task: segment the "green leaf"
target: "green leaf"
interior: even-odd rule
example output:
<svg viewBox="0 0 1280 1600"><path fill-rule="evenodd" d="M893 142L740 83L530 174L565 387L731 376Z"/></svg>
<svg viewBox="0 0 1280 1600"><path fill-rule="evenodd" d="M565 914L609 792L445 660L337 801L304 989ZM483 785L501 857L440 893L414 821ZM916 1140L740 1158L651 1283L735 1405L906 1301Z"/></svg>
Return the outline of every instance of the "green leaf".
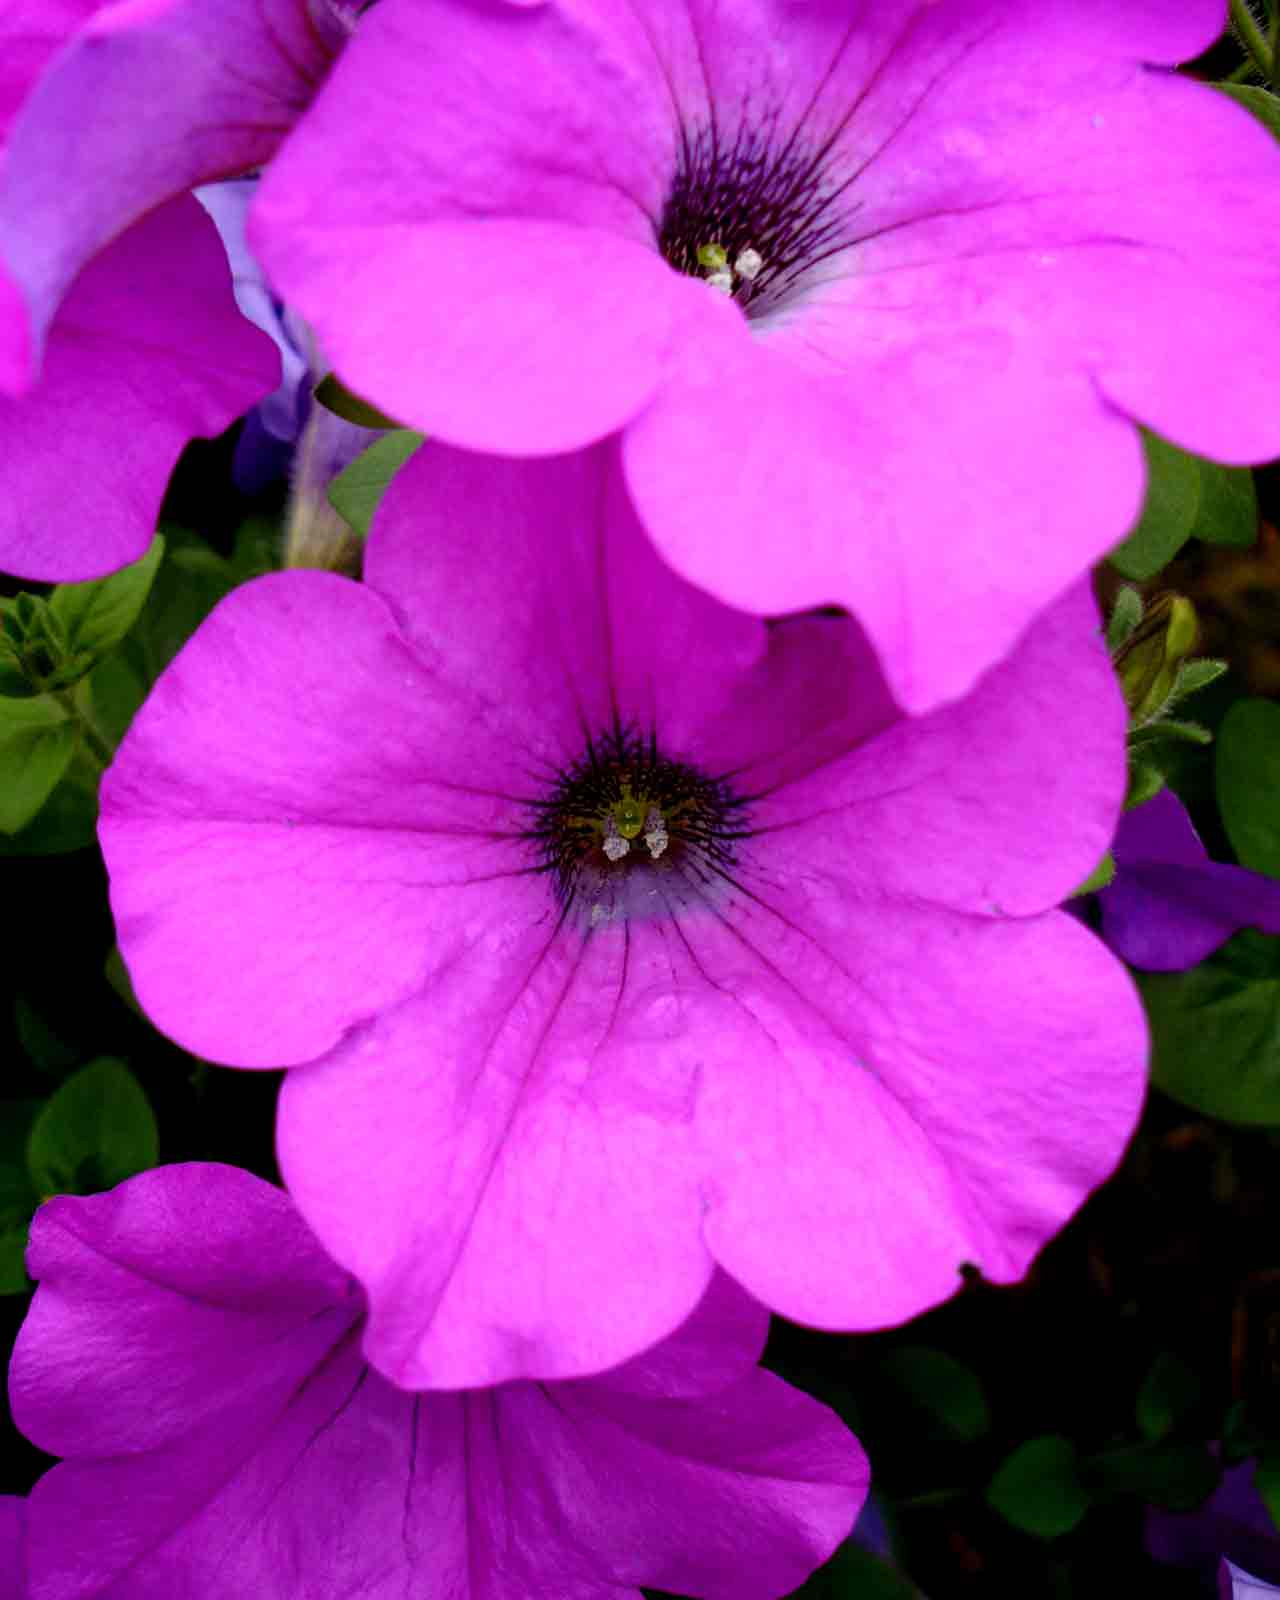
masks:
<svg viewBox="0 0 1280 1600"><path fill-rule="evenodd" d="M1198 1377L1185 1361L1172 1352L1164 1351L1157 1355L1143 1382L1136 1399L1136 1418L1139 1429L1146 1439L1156 1441L1164 1439L1192 1413L1200 1400L1201 1386Z"/></svg>
<svg viewBox="0 0 1280 1600"><path fill-rule="evenodd" d="M1077 1526L1090 1506L1090 1496L1082 1480L1076 1448L1067 1437L1052 1435L1030 1439L1013 1451L996 1472L986 1490L987 1501L1013 1526L1043 1538L1059 1537Z"/></svg>
<svg viewBox="0 0 1280 1600"><path fill-rule="evenodd" d="M346 421L371 429L400 429L399 423L347 388L334 374L330 372L314 389L314 398L328 410Z"/></svg>
<svg viewBox="0 0 1280 1600"><path fill-rule="evenodd" d="M123 1062L101 1057L69 1078L42 1109L32 1125L27 1145L27 1161L32 1183L41 1197L57 1193L89 1193L110 1187L158 1163L158 1136L154 1116L142 1090Z"/></svg>
<svg viewBox="0 0 1280 1600"><path fill-rule="evenodd" d="M1122 585L1118 591L1106 629L1106 643L1109 651L1114 651L1130 637L1142 620L1144 608L1142 598L1138 590L1128 585Z"/></svg>
<svg viewBox="0 0 1280 1600"><path fill-rule="evenodd" d="M9 1295L29 1292L31 1285L25 1271L24 1258L30 1220L40 1200L30 1182L25 1159L25 1144L30 1123L43 1104L39 1099L0 1103L0 1294Z"/></svg>
<svg viewBox="0 0 1280 1600"><path fill-rule="evenodd" d="M1200 458L1191 458L1196 460L1200 475L1200 491L1198 511L1190 536L1214 544L1247 548L1257 540L1259 525L1259 514L1253 474L1249 468L1226 466Z"/></svg>
<svg viewBox="0 0 1280 1600"><path fill-rule="evenodd" d="M0 834L0 856L33 856L62 854L94 845L96 841L98 769L80 751L73 759L64 776L32 821L12 835Z"/></svg>
<svg viewBox="0 0 1280 1600"><path fill-rule="evenodd" d="M918 1600L918 1591L906 1576L851 1539L845 1542L822 1568L818 1569L794 1595L792 1600Z"/></svg>
<svg viewBox="0 0 1280 1600"><path fill-rule="evenodd" d="M964 1442L976 1441L990 1431L990 1418L982 1386L976 1374L942 1349L913 1344L892 1352L881 1364L880 1375L896 1389L911 1417L911 1426L924 1437L935 1437Z"/></svg>
<svg viewBox="0 0 1280 1600"><path fill-rule="evenodd" d="M1161 791L1165 786L1165 775L1150 761L1131 758L1128 787L1124 803L1125 811L1132 810Z"/></svg>
<svg viewBox="0 0 1280 1600"><path fill-rule="evenodd" d="M1213 1493L1221 1479L1221 1467L1203 1443L1165 1443L1126 1449L1095 1457L1088 1465L1088 1478L1099 1490L1111 1496L1136 1498L1172 1511L1186 1512L1196 1509Z"/></svg>
<svg viewBox="0 0 1280 1600"><path fill-rule="evenodd" d="M77 748L78 732L65 707L52 696L44 695L23 699L12 698L0 699L0 770L5 774L0 787L0 832L15 834L36 815L65 773Z"/></svg>
<svg viewBox="0 0 1280 1600"><path fill-rule="evenodd" d="M327 496L334 508L360 536L367 536L372 517L391 479L423 442L423 435L410 430L396 429L374 442L330 483Z"/></svg>
<svg viewBox="0 0 1280 1600"><path fill-rule="evenodd" d="M49 609L65 629L70 653L87 655L86 665L105 656L126 636L140 615L160 565L164 550L164 539L157 534L145 555L137 562L105 578L84 583L59 585L48 598Z"/></svg>
<svg viewBox="0 0 1280 1600"><path fill-rule="evenodd" d="M1280 879L1280 703L1254 698L1236 701L1222 722L1216 754L1215 779L1218 804L1227 835L1239 861L1247 867Z"/></svg>
<svg viewBox="0 0 1280 1600"><path fill-rule="evenodd" d="M1115 879L1116 865L1112 852L1108 850L1100 862L1084 881L1068 898L1073 898L1100 890L1110 884Z"/></svg>
<svg viewBox="0 0 1280 1600"><path fill-rule="evenodd" d="M1270 1444L1262 1452L1255 1467L1254 1486L1257 1493L1262 1500L1274 1524L1280 1529L1280 1445Z"/></svg>
<svg viewBox="0 0 1280 1600"><path fill-rule="evenodd" d="M1213 85L1250 110L1276 137L1280 139L1280 99L1258 86L1239 84L1220 83Z"/></svg>
<svg viewBox="0 0 1280 1600"><path fill-rule="evenodd" d="M1201 476L1197 460L1144 428L1142 434L1147 470L1147 487L1141 517L1130 535L1111 553L1110 562L1127 578L1144 582L1165 567L1191 534L1199 511Z"/></svg>
<svg viewBox="0 0 1280 1600"><path fill-rule="evenodd" d="M40 1071L59 1075L66 1072L83 1057L83 1052L63 1038L23 995L19 994L14 1001L14 1025L19 1044L30 1062Z"/></svg>
<svg viewBox="0 0 1280 1600"><path fill-rule="evenodd" d="M1163 1091L1193 1109L1228 1122L1249 1125L1280 1125L1280 941L1248 930L1237 935L1200 966L1178 973L1136 973L1152 1034L1151 1080Z"/></svg>
<svg viewBox="0 0 1280 1600"><path fill-rule="evenodd" d="M1260 1451L1265 1443L1265 1436L1252 1419L1246 1401L1236 1400L1227 1410L1219 1431L1223 1461L1226 1466L1233 1466Z"/></svg>
<svg viewBox="0 0 1280 1600"><path fill-rule="evenodd" d="M1180 663L1173 693L1174 703L1179 702L1216 681L1229 670L1227 662L1211 658L1198 658Z"/></svg>

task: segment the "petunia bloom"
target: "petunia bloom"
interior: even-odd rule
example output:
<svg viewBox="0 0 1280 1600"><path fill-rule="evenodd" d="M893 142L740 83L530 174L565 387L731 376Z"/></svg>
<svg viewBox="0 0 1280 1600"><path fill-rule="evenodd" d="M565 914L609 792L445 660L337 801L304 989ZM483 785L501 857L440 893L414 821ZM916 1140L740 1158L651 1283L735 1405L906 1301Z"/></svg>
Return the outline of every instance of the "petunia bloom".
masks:
<svg viewBox="0 0 1280 1600"><path fill-rule="evenodd" d="M148 545L173 463L191 436L217 434L279 383L280 362L270 342L237 311L226 257L211 222L188 192L194 185L265 161L304 106L345 38L350 19L336 0L255 0L212 7L174 0L103 6L90 0L20 0L0 17L0 425L6 445L0 465L0 570L37 580L73 581L101 575L139 556Z"/></svg>
<svg viewBox="0 0 1280 1600"><path fill-rule="evenodd" d="M654 1342L691 1311L717 1262L773 1309L820 1326L869 1327L904 1319L953 1291L964 1263L1012 1280L1120 1156L1142 1098L1146 1030L1122 965L1057 906L1109 844L1124 789L1124 711L1084 588L1072 592L970 697L926 718L902 718L855 623L828 615L768 625L716 602L663 567L634 517L612 441L573 457L501 461L428 443L396 477L375 517L361 586L323 573L285 572L242 587L222 604L157 684L103 781L100 831L121 947L142 1004L160 1027L205 1057L243 1067L286 1066L277 1141L285 1178L321 1239L371 1292L370 1358L397 1382L454 1385L599 1370Z"/></svg>
<svg viewBox="0 0 1280 1600"><path fill-rule="evenodd" d="M546 0L380 0L267 176L250 222L252 239L277 288L310 320L346 381L407 423L459 446L522 455L569 450L623 428L629 489L669 561L726 602L768 614L835 602L851 608L869 631L900 704L922 710L966 691L1047 604L1128 530L1143 498L1139 422L1189 449L1239 463L1280 454L1270 350L1256 336L1280 299L1280 151L1266 129L1223 95L1166 70L1206 48L1226 24L1224 0L928 0L850 5L847 0ZM1233 350L1231 384L1219 382L1225 348Z"/></svg>
<svg viewBox="0 0 1280 1600"><path fill-rule="evenodd" d="M1264 1600L1280 1594L1280 1589L1255 1577L1224 1558L1220 1564L1218 1575L1218 1592L1221 1600Z"/></svg>
<svg viewBox="0 0 1280 1600"><path fill-rule="evenodd" d="M1198 964L1241 928L1250 927L1280 935L1280 883L1237 865L1211 861L1181 801L1167 788L1124 816L1115 839L1116 879L1098 895L1103 938L1129 964L1150 971L1176 971Z"/></svg>
<svg viewBox="0 0 1280 1600"><path fill-rule="evenodd" d="M855 1439L829 1410L758 1367L768 1316L721 1276L691 1318L665 1345L602 1377L552 1386L522 1383L471 1393L405 1393L371 1371L360 1349L364 1305L348 1276L326 1257L282 1192L233 1167L197 1164L151 1170L104 1195L51 1200L35 1216L27 1264L40 1283L15 1348L9 1381L16 1423L42 1447L65 1459L38 1482L30 1496L27 1541L29 1600L127 1599L398 1600L409 1593L427 1600L638 1600L641 1583L714 1600L767 1600L793 1590L849 1531L867 1489L867 1465Z"/></svg>

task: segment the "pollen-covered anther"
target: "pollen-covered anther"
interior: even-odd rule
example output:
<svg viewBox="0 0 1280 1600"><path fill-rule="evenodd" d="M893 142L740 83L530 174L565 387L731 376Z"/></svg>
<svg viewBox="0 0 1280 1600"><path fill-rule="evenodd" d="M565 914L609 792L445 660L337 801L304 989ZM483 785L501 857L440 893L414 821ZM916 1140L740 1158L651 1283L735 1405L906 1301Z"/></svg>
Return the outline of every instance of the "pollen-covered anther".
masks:
<svg viewBox="0 0 1280 1600"><path fill-rule="evenodd" d="M604 818L602 846L605 856L612 862L619 861L628 854L630 847L629 840L621 835L615 815L611 812Z"/></svg>
<svg viewBox="0 0 1280 1600"><path fill-rule="evenodd" d="M656 859L662 855L669 845L669 836L662 813L655 807L650 807L645 820L644 840L652 857Z"/></svg>
<svg viewBox="0 0 1280 1600"><path fill-rule="evenodd" d="M733 272L750 283L755 280L763 268L764 264L764 259L760 252L752 247L748 247L740 252L733 263Z"/></svg>
<svg viewBox="0 0 1280 1600"><path fill-rule="evenodd" d="M712 273L706 278L707 284L714 289L727 295L732 295L734 287L734 278L731 270L725 268Z"/></svg>

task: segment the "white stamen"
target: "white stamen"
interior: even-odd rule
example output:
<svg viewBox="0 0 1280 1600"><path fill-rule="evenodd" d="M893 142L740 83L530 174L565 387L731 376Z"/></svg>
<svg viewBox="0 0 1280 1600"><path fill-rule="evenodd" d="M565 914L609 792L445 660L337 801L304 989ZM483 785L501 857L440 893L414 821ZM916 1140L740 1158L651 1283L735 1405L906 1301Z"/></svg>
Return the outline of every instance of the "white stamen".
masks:
<svg viewBox="0 0 1280 1600"><path fill-rule="evenodd" d="M656 807L651 807L646 816L644 839L652 857L656 859L662 855L669 843L669 837L662 814Z"/></svg>
<svg viewBox="0 0 1280 1600"><path fill-rule="evenodd" d="M760 252L752 247L746 247L738 256L733 264L734 271L750 283L758 276L764 265L764 260Z"/></svg>
<svg viewBox="0 0 1280 1600"><path fill-rule="evenodd" d="M620 835L615 816L611 812L605 819L602 847L607 859L612 862L620 860L628 854L630 847L629 841Z"/></svg>
<svg viewBox="0 0 1280 1600"><path fill-rule="evenodd" d="M705 281L713 288L727 295L733 295L734 276L732 271L726 267L708 274Z"/></svg>
<svg viewBox="0 0 1280 1600"><path fill-rule="evenodd" d="M590 921L590 926L594 928L611 919L611 911L603 902L596 902L591 906Z"/></svg>

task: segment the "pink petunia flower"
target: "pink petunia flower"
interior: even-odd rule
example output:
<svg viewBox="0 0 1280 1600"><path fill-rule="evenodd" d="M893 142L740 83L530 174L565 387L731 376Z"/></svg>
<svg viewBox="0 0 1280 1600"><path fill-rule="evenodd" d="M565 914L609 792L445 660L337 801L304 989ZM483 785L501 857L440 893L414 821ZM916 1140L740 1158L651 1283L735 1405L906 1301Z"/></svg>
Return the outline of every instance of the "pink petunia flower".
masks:
<svg viewBox="0 0 1280 1600"><path fill-rule="evenodd" d="M1280 300L1280 148L1240 106L1166 69L1204 49L1225 26L1224 0L908 0L546 0L379 0L263 184L250 234L277 287L313 324L339 373L399 418L453 444L523 456L569 450L623 428L628 481L647 526L677 569L727 602L767 614L835 602L851 608L869 631L899 703L916 711L964 693L1052 599L1128 530L1143 496L1138 421L1185 447L1234 462L1280 454L1271 353L1257 336Z"/></svg>
<svg viewBox="0 0 1280 1600"><path fill-rule="evenodd" d="M280 362L270 342L236 311L227 259L213 226L188 191L201 182L255 167L267 158L304 107L348 33L351 17L338 0L232 0L212 7L185 0L135 0L108 5L89 0L15 0L0 20L0 426L6 445L0 465L0 570L38 580L73 581L98 576L140 556L152 537L159 505L176 457L191 436L217 434L279 383Z"/></svg>
<svg viewBox="0 0 1280 1600"><path fill-rule="evenodd" d="M904 1319L953 1291L966 1261L1007 1282L1117 1162L1143 1098L1145 1027L1122 965L1056 904L1084 878L1109 843L1125 787L1124 712L1083 586L1059 603L970 697L924 719L902 718L855 623L832 616L765 623L725 607L663 568L633 514L612 442L574 456L521 463L426 444L394 481L373 523L362 586L323 573L283 573L243 587L222 604L157 684L103 781L101 829L121 947L142 1004L161 1028L206 1057L244 1067L288 1066L277 1130L283 1172L309 1222L371 1292L370 1358L397 1382L453 1385L600 1370L663 1336L693 1309L717 1261L773 1309L823 1327L871 1327Z"/></svg>
<svg viewBox="0 0 1280 1600"><path fill-rule="evenodd" d="M62 1460L37 1483L28 1502L28 1600L126 1594L130 1599L393 1600L638 1600L641 1583L716 1600L769 1600L794 1589L847 1535L867 1490L868 1468L857 1442L831 1411L758 1367L768 1316L720 1276L688 1322L658 1349L600 1378L555 1385L520 1383L468 1394L399 1391L370 1369L360 1350L364 1303L348 1277L326 1258L284 1193L234 1167L198 1164L151 1170L105 1195L55 1198L36 1213L27 1264L40 1283L14 1352L9 1382L17 1425Z"/></svg>

